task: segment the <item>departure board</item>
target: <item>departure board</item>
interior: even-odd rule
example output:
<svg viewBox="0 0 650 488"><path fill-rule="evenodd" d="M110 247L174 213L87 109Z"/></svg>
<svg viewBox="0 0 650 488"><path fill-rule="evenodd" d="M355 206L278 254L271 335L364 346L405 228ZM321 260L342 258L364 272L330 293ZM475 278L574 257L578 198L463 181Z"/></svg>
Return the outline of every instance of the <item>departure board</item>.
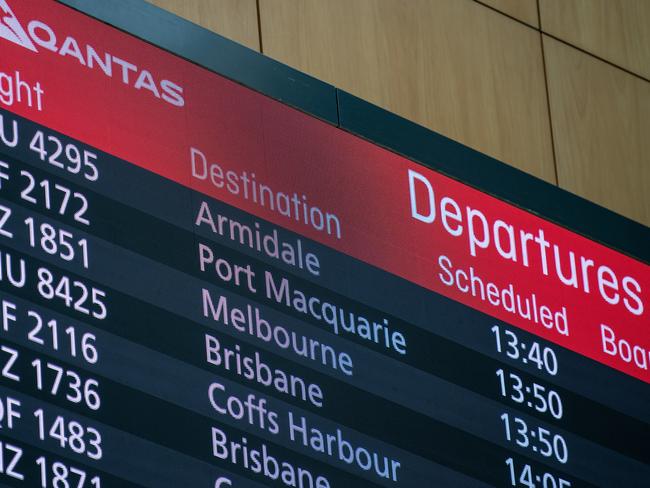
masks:
<svg viewBox="0 0 650 488"><path fill-rule="evenodd" d="M51 0L0 0L0 419L0 487L86 488L271 487L346 488L389 487L646 488L650 485L650 270L647 264L394 153Z"/></svg>

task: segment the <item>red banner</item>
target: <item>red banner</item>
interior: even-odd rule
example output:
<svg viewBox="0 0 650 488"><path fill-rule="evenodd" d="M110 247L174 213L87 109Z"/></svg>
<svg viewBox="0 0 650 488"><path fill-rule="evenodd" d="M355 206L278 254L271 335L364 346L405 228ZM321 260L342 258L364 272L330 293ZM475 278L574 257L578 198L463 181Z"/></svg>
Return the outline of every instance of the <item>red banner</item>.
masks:
<svg viewBox="0 0 650 488"><path fill-rule="evenodd" d="M333 127L74 11L51 0L0 1L5 16L0 29L0 106L173 180L315 240L650 383L650 271L649 266Z"/></svg>

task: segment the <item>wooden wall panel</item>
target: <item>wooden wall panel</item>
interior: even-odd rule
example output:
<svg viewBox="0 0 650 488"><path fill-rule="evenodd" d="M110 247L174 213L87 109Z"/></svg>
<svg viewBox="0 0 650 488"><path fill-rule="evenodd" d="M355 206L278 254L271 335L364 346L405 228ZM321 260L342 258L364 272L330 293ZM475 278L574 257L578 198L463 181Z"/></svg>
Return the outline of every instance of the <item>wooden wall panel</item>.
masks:
<svg viewBox="0 0 650 488"><path fill-rule="evenodd" d="M539 33L480 4L469 0L259 0L263 46L265 54L331 83L360 97L551 182L555 182L555 176Z"/></svg>
<svg viewBox="0 0 650 488"><path fill-rule="evenodd" d="M490 6L515 18L537 28L539 27L539 21L537 5L537 0L478 0L479 2Z"/></svg>
<svg viewBox="0 0 650 488"><path fill-rule="evenodd" d="M650 0L540 0L541 25L544 31L640 75L650 79Z"/></svg>
<svg viewBox="0 0 650 488"><path fill-rule="evenodd" d="M650 83L590 56L574 48L545 36L544 41L548 73L550 105L556 150L559 183L562 187L645 224L650 226Z"/></svg>
<svg viewBox="0 0 650 488"><path fill-rule="evenodd" d="M256 0L146 0L151 3L235 41L259 52L259 38Z"/></svg>

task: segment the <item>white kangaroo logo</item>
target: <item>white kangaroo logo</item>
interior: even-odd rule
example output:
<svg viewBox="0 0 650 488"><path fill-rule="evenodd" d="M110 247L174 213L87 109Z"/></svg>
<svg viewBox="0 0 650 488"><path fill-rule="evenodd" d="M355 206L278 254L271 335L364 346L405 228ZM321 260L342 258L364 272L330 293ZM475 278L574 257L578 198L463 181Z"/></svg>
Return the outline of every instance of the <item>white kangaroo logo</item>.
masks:
<svg viewBox="0 0 650 488"><path fill-rule="evenodd" d="M31 51L38 52L35 46L21 25L13 12L5 0L0 0L0 9L3 13L0 25L0 37L31 50Z"/></svg>

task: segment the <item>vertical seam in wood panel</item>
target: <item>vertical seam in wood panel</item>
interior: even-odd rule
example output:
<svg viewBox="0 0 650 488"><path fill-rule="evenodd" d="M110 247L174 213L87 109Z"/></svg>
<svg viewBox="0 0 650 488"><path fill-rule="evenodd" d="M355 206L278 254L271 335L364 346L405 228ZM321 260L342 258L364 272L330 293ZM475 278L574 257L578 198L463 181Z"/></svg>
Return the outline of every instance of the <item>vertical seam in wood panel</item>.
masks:
<svg viewBox="0 0 650 488"><path fill-rule="evenodd" d="M264 53L263 45L262 30L261 15L260 4L260 0L256 0L257 25L258 29L258 35L259 47L260 53Z"/></svg>
<svg viewBox="0 0 650 488"><path fill-rule="evenodd" d="M559 186L559 175L553 127L553 120L551 111L550 94L546 59L542 27L540 5L540 0L537 0L537 6L540 30L539 28L539 35L542 57L545 87L549 125L552 148L552 152L556 186Z"/></svg>
<svg viewBox="0 0 650 488"><path fill-rule="evenodd" d="M555 35L544 30L542 25L542 21L540 4L540 0L537 0L538 27L532 25L492 6L484 3L482 0L472 0L476 3L482 6L500 14L525 26L544 33L548 37L580 51L605 63L611 66L619 69L633 76L641 79L647 82L650 82L650 78L626 68L587 50L558 37Z"/></svg>

